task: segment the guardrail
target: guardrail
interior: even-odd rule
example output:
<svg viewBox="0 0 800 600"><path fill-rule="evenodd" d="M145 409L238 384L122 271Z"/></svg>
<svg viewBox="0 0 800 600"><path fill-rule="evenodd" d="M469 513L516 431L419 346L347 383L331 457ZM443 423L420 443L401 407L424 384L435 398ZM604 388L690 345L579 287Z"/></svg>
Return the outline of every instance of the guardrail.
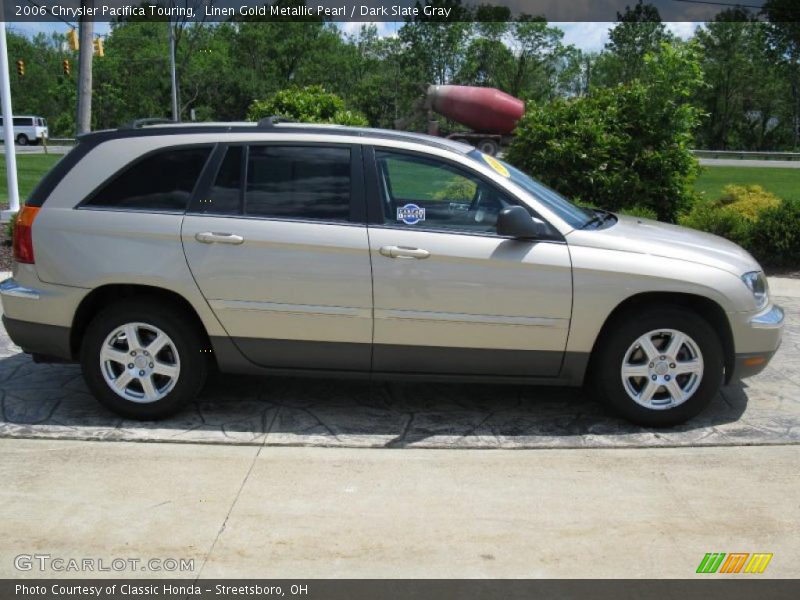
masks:
<svg viewBox="0 0 800 600"><path fill-rule="evenodd" d="M51 145L73 145L77 142L75 138L61 138L47 137L47 143Z"/></svg>
<svg viewBox="0 0 800 600"><path fill-rule="evenodd" d="M744 159L771 160L780 160L789 161L800 160L800 153L794 152L749 151L696 150L692 150L693 154L699 158L712 158L735 159L746 160Z"/></svg>

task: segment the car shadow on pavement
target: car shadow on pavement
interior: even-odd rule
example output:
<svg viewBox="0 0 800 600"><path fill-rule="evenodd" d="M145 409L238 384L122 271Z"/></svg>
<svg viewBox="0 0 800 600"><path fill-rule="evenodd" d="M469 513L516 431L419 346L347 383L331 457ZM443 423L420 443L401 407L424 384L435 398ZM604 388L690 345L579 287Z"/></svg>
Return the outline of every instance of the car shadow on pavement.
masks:
<svg viewBox="0 0 800 600"><path fill-rule="evenodd" d="M195 402L173 418L155 422L140 422L121 419L98 404L87 391L78 366L34 364L24 353L0 358L0 435L34 437L40 436L91 439L130 439L144 441L187 441L229 443L260 443L296 445L387 447L476 447L491 448L721 444L754 442L746 427L734 426L732 435L725 427L738 421L749 404L745 386L726 386L702 415L679 427L661 430L642 428L611 415L579 389L512 385L420 383L215 375Z"/></svg>

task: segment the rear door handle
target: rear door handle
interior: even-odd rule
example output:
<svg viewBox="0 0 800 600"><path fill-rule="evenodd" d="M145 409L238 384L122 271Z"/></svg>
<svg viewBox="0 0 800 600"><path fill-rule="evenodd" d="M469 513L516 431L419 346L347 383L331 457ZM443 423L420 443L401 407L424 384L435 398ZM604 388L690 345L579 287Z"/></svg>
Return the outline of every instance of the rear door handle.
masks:
<svg viewBox="0 0 800 600"><path fill-rule="evenodd" d="M424 249L401 246L384 246L379 249L381 255L391 258L405 258L424 259L430 257L430 252Z"/></svg>
<svg viewBox="0 0 800 600"><path fill-rule="evenodd" d="M243 243L244 239L243 237L238 235L229 233L207 232L197 232L194 238L199 242L208 244L215 243L221 243L238 245Z"/></svg>

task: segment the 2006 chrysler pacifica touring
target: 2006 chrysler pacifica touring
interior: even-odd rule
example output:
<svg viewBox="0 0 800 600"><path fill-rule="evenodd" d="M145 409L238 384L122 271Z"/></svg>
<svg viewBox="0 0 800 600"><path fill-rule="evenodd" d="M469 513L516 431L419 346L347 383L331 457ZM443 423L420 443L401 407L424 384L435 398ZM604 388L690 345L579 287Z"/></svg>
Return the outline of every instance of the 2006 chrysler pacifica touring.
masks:
<svg viewBox="0 0 800 600"><path fill-rule="evenodd" d="M15 229L13 277L0 284L6 329L13 340L37 360L80 360L89 389L105 406L126 417L150 419L171 415L200 391L208 370L273 374L333 374L580 385L631 421L656 426L680 423L702 411L724 382L759 373L779 346L784 314L770 299L765 276L749 253L721 238L670 225L578 207L511 166L464 145L437 138L370 129L284 124L265 119L262 123L133 126L88 134L38 185L20 213Z"/></svg>

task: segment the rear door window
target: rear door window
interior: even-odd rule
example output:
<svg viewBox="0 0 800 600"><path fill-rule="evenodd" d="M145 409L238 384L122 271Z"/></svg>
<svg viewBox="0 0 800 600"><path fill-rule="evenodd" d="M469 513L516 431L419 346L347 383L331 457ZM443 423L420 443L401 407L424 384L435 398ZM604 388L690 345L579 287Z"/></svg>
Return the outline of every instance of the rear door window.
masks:
<svg viewBox="0 0 800 600"><path fill-rule="evenodd" d="M211 151L210 147L200 147L169 149L152 154L134 163L101 187L83 206L138 210L185 211L193 191Z"/></svg>
<svg viewBox="0 0 800 600"><path fill-rule="evenodd" d="M351 180L351 164L350 149L345 147L254 145L249 148L245 194L245 213L251 216L306 220L333 221L348 221L350 214Z"/></svg>

